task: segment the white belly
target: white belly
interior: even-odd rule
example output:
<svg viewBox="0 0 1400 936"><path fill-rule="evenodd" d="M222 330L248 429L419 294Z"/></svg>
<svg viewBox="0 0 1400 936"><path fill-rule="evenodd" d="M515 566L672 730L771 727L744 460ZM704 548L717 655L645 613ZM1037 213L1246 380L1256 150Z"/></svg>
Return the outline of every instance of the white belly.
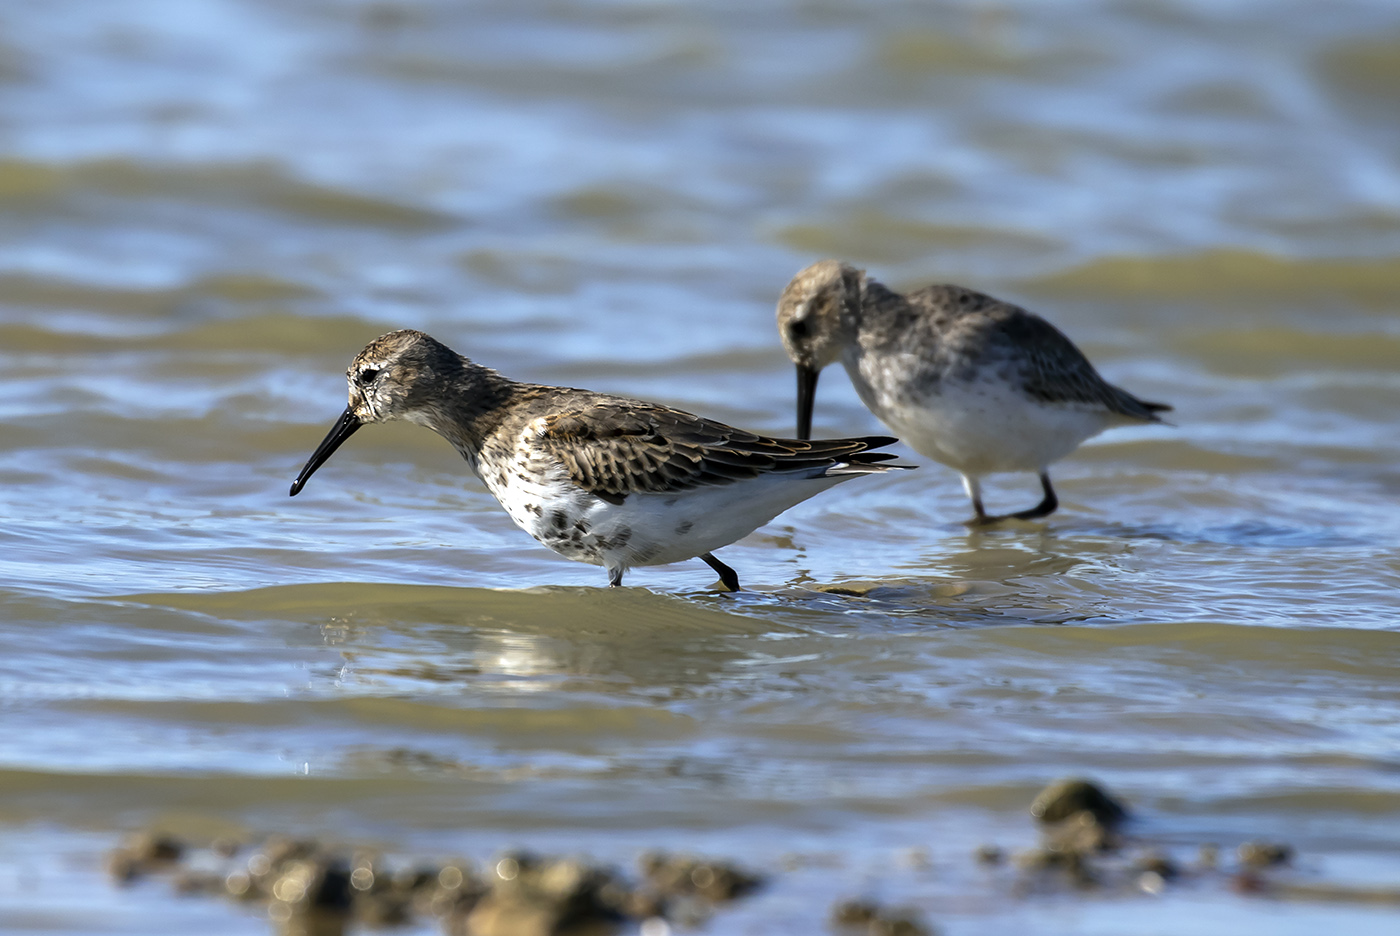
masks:
<svg viewBox="0 0 1400 936"><path fill-rule="evenodd" d="M791 474L771 474L723 485L698 487L673 493L633 493L615 505L592 495L575 485L560 468L551 478L531 481L510 472L504 485L488 472L484 478L488 488L517 524L539 542L566 558L612 569L664 564L693 558L735 542L795 504L855 475L843 474L812 478Z"/></svg>
<svg viewBox="0 0 1400 936"><path fill-rule="evenodd" d="M922 454L970 476L1002 472L1041 471L1079 446L1082 442L1114 424L1112 416L1102 408L1084 404L1048 404L1033 399L1003 380L987 379L971 382L945 381L932 392L915 395L908 387L880 389L871 386L850 368L853 382L864 403L904 442Z"/></svg>

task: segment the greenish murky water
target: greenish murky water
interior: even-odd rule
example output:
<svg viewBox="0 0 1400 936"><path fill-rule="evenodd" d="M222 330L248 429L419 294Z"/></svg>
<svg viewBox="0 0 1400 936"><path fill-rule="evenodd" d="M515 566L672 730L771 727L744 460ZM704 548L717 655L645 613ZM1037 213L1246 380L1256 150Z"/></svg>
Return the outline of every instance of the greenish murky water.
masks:
<svg viewBox="0 0 1400 936"><path fill-rule="evenodd" d="M1216 886L1169 886L1162 895L1018 895L969 859L978 844L1031 845L1025 806L1043 783L1070 772L1095 777L1134 806L1138 832L1189 858L1200 844L1273 838L1295 846L1297 879L1400 886L1400 7L1387 2L738 3L136 0L0 6L0 834L0 933L262 933L258 910L107 882L101 856L124 831L158 825L186 835L296 833L420 854L486 855L513 845L625 863L652 846L725 856L774 874L769 888L713 918L704 933L821 932L832 899L864 895L914 907L946 933L1393 933L1394 906L1261 899ZM953 280L1028 304L1062 326L1116 383L1175 405L1175 426L1120 430L1093 441L1055 471L1064 508L1047 522L970 533L957 476L939 466L841 485L721 553L750 590L719 595L701 562L633 571L624 590L605 590L602 570L557 559L515 528L444 441L409 425L360 432L294 501L286 487L344 404L343 368L370 337L413 326L512 376L652 398L772 434L792 431L792 375L772 325L776 296L793 272L825 254L853 260L894 286ZM837 371L818 400L820 434L879 431ZM1032 477L992 480L990 509L1027 507L1040 496Z"/></svg>

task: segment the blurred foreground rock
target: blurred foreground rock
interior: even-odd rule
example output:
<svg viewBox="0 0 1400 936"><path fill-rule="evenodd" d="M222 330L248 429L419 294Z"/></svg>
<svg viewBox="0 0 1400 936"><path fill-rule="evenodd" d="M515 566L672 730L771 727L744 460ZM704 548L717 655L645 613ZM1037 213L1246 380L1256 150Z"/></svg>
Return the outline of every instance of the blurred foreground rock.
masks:
<svg viewBox="0 0 1400 936"><path fill-rule="evenodd" d="M264 903L279 936L343 936L350 928L404 925L427 918L439 920L446 936L581 936L614 932L625 923L662 921L664 929L651 925L650 932L670 932L669 922L692 926L708 918L717 906L757 889L762 879L729 863L655 852L642 856L643 879L636 883L612 869L575 858L543 857L521 852L503 855L483 871L462 860L443 864L395 865L383 856L363 851L349 853L319 842L274 836L246 850L226 843L196 850L169 836L144 834L130 838L108 856L109 874L125 885L151 874L169 875L179 893L220 895L233 900Z"/></svg>
<svg viewBox="0 0 1400 936"><path fill-rule="evenodd" d="M864 900L849 900L840 902L833 907L831 918L833 928L842 933L863 936L934 936L935 931L922 922L917 911L905 908L895 909L883 907L876 902Z"/></svg>

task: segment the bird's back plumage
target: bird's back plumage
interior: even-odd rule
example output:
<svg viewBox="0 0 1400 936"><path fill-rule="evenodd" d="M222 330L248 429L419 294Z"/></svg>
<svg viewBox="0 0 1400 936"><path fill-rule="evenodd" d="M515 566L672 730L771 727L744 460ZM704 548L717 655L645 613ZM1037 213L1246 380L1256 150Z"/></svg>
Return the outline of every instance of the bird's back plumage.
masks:
<svg viewBox="0 0 1400 936"><path fill-rule="evenodd" d="M539 446L559 461L577 485L598 496L624 497L633 493L662 493L682 491L704 485L723 485L754 479L768 472L822 472L842 460L852 464L871 464L895 457L891 454L866 451L895 441L887 436L813 441L783 440L766 437L668 407L609 396L589 395L576 401L566 398L552 402L539 436Z"/></svg>
<svg viewBox="0 0 1400 936"><path fill-rule="evenodd" d="M862 346L918 360L904 377L905 385L935 393L949 381L975 382L990 373L1004 380L1033 403L1097 408L1126 420L1159 421L1155 413L1172 409L1169 405L1146 402L1105 380L1078 347L1054 325L1022 307L961 286L945 284L927 286L903 296L870 279L862 309Z"/></svg>

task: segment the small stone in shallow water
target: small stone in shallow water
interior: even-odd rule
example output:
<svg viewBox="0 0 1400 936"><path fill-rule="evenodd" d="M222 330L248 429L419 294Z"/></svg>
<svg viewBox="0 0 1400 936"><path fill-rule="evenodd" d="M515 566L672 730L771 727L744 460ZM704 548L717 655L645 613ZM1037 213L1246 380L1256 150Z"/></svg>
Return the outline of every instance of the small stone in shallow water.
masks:
<svg viewBox="0 0 1400 936"><path fill-rule="evenodd" d="M223 876L215 872L191 869L187 869L177 872L172 880L173 887L179 894L218 894L224 892L225 882Z"/></svg>
<svg viewBox="0 0 1400 936"><path fill-rule="evenodd" d="M1238 846L1237 853L1241 865L1247 868L1264 868L1290 863L1294 850L1287 844L1256 841L1248 841Z"/></svg>
<svg viewBox="0 0 1400 936"><path fill-rule="evenodd" d="M994 866L1002 864L1005 859L1005 853L999 846L987 844L978 847L974 853L974 858L978 864L986 866Z"/></svg>
<svg viewBox="0 0 1400 936"><path fill-rule="evenodd" d="M641 857L639 864L648 884L666 898L678 896L698 895L713 901L729 901L755 889L762 884L762 878L723 861L709 861L686 855L675 855L659 852L649 852Z"/></svg>
<svg viewBox="0 0 1400 936"><path fill-rule="evenodd" d="M1126 819L1128 814L1126 808L1093 782L1080 778L1068 778L1052 784L1035 797L1030 807L1031 815L1043 824L1051 824L1063 821L1075 813L1087 810L1103 827L1114 828Z"/></svg>
<svg viewBox="0 0 1400 936"><path fill-rule="evenodd" d="M571 859L545 859L519 853L506 856L495 863L495 878L487 891L471 905L449 916L445 923L445 931L455 936L551 936L590 927L611 926L627 917L622 907L628 890L610 870Z"/></svg>
<svg viewBox="0 0 1400 936"><path fill-rule="evenodd" d="M1133 870L1146 874L1154 874L1165 880L1175 879L1179 874L1179 870L1175 862L1163 851L1156 849L1149 849L1136 858L1132 866Z"/></svg>
<svg viewBox="0 0 1400 936"><path fill-rule="evenodd" d="M118 881L124 883L133 881L149 873L173 868L184 853L183 845L173 837L159 833L143 832L131 836L120 846L112 850L107 857L107 871Z"/></svg>
<svg viewBox="0 0 1400 936"><path fill-rule="evenodd" d="M834 924L845 927L862 926L869 924L879 913L879 906L872 901L854 899L840 902L833 907L831 917Z"/></svg>
<svg viewBox="0 0 1400 936"><path fill-rule="evenodd" d="M933 936L935 931L920 920L918 914L913 910L884 908L874 901L857 899L839 902L832 907L831 922L834 927L852 933L860 933L866 936Z"/></svg>

